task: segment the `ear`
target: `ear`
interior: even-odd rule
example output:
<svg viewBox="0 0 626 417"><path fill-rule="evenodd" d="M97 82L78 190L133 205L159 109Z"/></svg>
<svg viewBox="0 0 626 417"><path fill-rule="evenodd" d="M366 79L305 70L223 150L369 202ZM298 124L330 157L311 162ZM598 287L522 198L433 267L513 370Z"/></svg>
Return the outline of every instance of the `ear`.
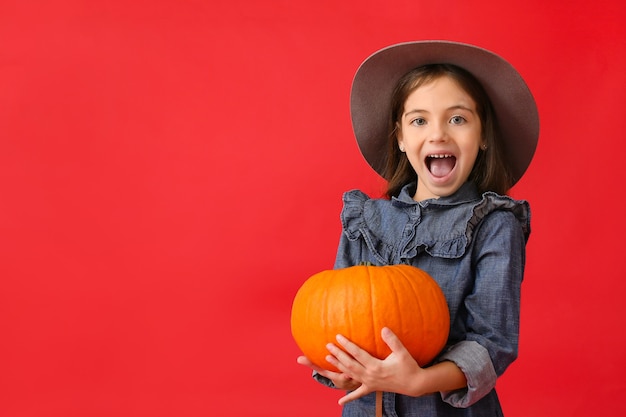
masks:
<svg viewBox="0 0 626 417"><path fill-rule="evenodd" d="M403 141L402 130L399 124L397 123L396 122L395 133L395 134L398 146L402 153L403 151L404 153L404 145Z"/></svg>

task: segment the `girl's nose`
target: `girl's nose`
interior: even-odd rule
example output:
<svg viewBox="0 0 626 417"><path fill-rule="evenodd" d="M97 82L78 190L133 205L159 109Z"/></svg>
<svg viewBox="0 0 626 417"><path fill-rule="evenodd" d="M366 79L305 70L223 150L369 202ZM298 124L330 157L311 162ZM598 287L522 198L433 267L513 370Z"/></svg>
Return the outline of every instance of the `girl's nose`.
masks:
<svg viewBox="0 0 626 417"><path fill-rule="evenodd" d="M438 142L447 140L447 131L446 126L438 123L435 123L431 125L431 131L429 136L429 140L432 142Z"/></svg>

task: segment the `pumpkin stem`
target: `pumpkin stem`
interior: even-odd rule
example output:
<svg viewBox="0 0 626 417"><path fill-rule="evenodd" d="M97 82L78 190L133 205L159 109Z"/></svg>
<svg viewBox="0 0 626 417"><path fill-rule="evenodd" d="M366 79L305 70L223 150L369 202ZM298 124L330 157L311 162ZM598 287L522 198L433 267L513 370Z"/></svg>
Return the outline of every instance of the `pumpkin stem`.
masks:
<svg viewBox="0 0 626 417"><path fill-rule="evenodd" d="M360 266L374 266L371 262L367 261L363 261L358 264Z"/></svg>

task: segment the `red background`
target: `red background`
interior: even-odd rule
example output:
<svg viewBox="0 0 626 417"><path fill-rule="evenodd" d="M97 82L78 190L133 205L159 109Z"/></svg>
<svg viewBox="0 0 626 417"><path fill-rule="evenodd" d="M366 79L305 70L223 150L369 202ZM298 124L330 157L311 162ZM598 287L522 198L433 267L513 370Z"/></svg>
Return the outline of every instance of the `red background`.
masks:
<svg viewBox="0 0 626 417"><path fill-rule="evenodd" d="M0 416L301 416L339 415L338 392L321 387L294 361L298 353L289 331L290 304L296 290L309 275L332 266L338 235L341 192L356 187L378 196L382 184L356 150L349 119L349 87L359 62L377 49L401 41L438 38L475 43L499 53L520 70L537 98L541 119L540 143L532 167L511 193L532 203L533 219L523 296L520 358L497 384L507 417L618 415L626 413L624 302L626 269L623 258L626 223L623 206L626 15L618 0L566 1L291 1L217 0L67 1L4 0L0 10Z"/></svg>

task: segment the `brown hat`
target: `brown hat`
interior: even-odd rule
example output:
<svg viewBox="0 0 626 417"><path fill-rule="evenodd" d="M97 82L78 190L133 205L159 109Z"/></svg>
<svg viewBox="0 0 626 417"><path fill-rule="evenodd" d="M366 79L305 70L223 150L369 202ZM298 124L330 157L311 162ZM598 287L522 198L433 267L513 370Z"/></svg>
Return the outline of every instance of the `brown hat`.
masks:
<svg viewBox="0 0 626 417"><path fill-rule="evenodd" d="M515 182L521 178L530 163L536 149L539 132L539 118L535 101L528 87L520 75L509 63L499 56L482 48L466 44L447 41L418 41L397 44L381 49L366 59L358 69L353 81L351 93L351 113L353 128L361 152L373 169L382 175L387 150L388 120L390 109L392 92L397 81L410 70L428 64L443 63L456 65L468 71L480 82L490 99L494 109L498 128L498 136L503 142L504 153Z"/></svg>

